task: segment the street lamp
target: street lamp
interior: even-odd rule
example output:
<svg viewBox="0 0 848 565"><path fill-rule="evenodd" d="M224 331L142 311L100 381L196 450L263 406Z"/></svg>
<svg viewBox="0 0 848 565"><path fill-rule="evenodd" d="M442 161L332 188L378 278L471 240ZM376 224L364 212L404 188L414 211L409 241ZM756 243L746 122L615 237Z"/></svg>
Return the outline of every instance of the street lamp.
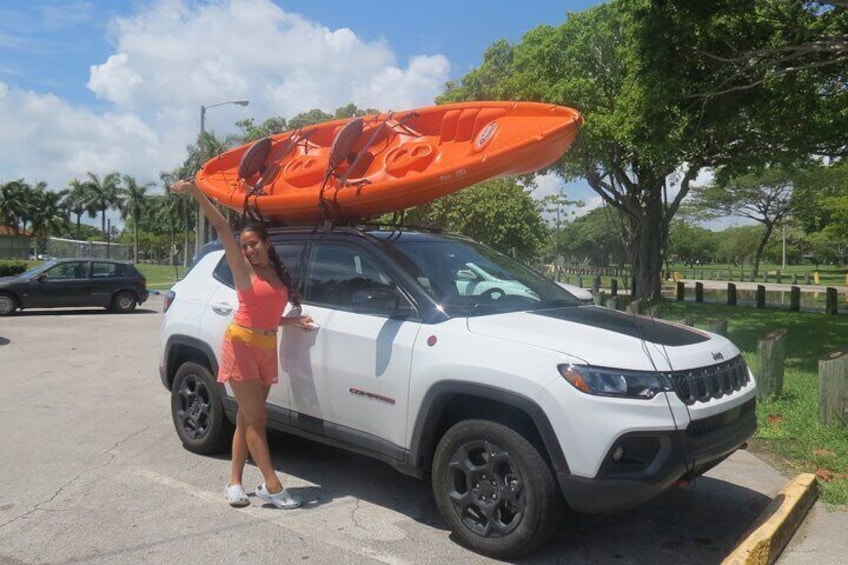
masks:
<svg viewBox="0 0 848 565"><path fill-rule="evenodd" d="M208 109L230 104L245 106L249 105L249 100L231 100L207 106L201 104L200 111L200 130L198 144L198 150L199 162L201 166L205 163L205 114ZM198 256L202 245L205 241L205 218L198 204L198 209L196 227L197 232L195 250L195 256Z"/></svg>

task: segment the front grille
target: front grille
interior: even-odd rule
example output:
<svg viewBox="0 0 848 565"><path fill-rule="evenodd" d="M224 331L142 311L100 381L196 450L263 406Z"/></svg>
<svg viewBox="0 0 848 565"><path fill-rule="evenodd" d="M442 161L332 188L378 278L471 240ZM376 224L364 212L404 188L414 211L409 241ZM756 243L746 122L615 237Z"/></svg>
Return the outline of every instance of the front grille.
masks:
<svg viewBox="0 0 848 565"><path fill-rule="evenodd" d="M692 420L687 428L687 433L694 438L702 437L715 432L729 426L737 426L738 420L751 421L755 420L756 399L752 399L741 405L734 408L713 416L698 420Z"/></svg>
<svg viewBox="0 0 848 565"><path fill-rule="evenodd" d="M672 372L668 376L678 397L687 405L719 398L739 390L748 384L750 377L744 360L740 354L732 360L712 366L689 370Z"/></svg>

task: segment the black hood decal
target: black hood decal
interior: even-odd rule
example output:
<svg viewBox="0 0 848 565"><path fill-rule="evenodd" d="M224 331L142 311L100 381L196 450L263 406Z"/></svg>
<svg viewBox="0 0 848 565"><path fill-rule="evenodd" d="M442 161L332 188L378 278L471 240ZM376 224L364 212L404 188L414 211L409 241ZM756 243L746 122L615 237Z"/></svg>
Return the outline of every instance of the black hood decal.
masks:
<svg viewBox="0 0 848 565"><path fill-rule="evenodd" d="M595 327L626 335L660 345L667 346L684 346L704 342L710 339L707 335L696 330L683 328L650 318L605 308L593 306L586 306L537 311L531 313Z"/></svg>

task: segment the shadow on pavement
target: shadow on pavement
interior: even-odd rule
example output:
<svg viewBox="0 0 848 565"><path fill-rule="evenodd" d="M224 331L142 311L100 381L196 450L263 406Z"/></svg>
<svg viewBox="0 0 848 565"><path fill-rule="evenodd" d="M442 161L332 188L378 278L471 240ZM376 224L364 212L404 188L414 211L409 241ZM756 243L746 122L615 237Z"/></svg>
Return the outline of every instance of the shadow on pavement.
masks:
<svg viewBox="0 0 848 565"><path fill-rule="evenodd" d="M687 487L670 491L658 498L629 511L608 515L595 515L567 512L563 524L550 543L520 563L591 563L714 564L720 562L736 545L771 499L762 493L716 478L702 477ZM312 483L317 486L297 488L296 492L307 502L305 508L331 503L335 498L352 497L395 511L423 524L442 530L447 529L437 509L430 490L430 481L406 476L380 461L290 435L269 431L271 449L278 471Z"/></svg>

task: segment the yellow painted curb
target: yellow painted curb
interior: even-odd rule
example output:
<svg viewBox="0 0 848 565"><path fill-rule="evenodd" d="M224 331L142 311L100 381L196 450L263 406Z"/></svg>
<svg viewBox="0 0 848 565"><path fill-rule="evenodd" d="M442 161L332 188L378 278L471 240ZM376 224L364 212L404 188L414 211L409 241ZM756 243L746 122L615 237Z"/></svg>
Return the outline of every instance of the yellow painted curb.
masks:
<svg viewBox="0 0 848 565"><path fill-rule="evenodd" d="M722 561L722 565L770 565L775 562L818 497L818 487L815 474L805 473L798 475L787 484L761 513L754 525L730 554Z"/></svg>

